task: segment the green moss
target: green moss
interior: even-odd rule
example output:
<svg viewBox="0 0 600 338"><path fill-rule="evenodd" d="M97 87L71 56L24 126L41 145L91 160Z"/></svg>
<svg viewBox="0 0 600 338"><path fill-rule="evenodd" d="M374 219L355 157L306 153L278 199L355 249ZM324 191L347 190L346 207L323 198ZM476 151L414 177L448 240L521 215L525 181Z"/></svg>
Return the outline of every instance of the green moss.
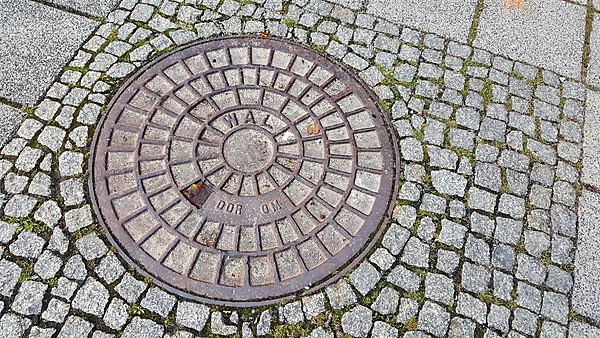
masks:
<svg viewBox="0 0 600 338"><path fill-rule="evenodd" d="M325 53L327 46L323 45L314 45L311 47L319 52L324 53Z"/></svg>
<svg viewBox="0 0 600 338"><path fill-rule="evenodd" d="M411 299L418 302L422 301L424 299L425 295L424 291L419 291L415 292L408 292L404 293L404 297Z"/></svg>
<svg viewBox="0 0 600 338"><path fill-rule="evenodd" d="M134 304L128 309L127 313L128 311L129 316L136 316L144 315L145 313L145 309L144 309L138 304Z"/></svg>
<svg viewBox="0 0 600 338"><path fill-rule="evenodd" d="M538 71L535 78L531 80L528 80L528 83L535 88L536 87L542 84L543 84L543 75L541 71Z"/></svg>
<svg viewBox="0 0 600 338"><path fill-rule="evenodd" d="M373 304L379 295L379 291L381 290L374 290L367 295L362 298L361 301L362 303L366 305L370 305Z"/></svg>
<svg viewBox="0 0 600 338"><path fill-rule="evenodd" d="M413 202L408 200L398 199L395 204L398 206L400 206L409 205L409 206L413 204Z"/></svg>
<svg viewBox="0 0 600 338"><path fill-rule="evenodd" d="M295 27L297 24L298 23L294 20L289 18L283 18L281 22L285 25L291 28Z"/></svg>
<svg viewBox="0 0 600 338"><path fill-rule="evenodd" d="M506 170L502 170L501 173L501 181L500 192L503 193L509 193L510 191L508 183L507 174Z"/></svg>
<svg viewBox="0 0 600 338"><path fill-rule="evenodd" d="M475 12L472 21L467 41L468 41L468 44L472 45L477 35L478 28L482 12L483 12L484 4L484 0L478 0L475 10Z"/></svg>
<svg viewBox="0 0 600 338"><path fill-rule="evenodd" d="M416 331L418 326L418 321L416 316L408 320L405 325L407 331Z"/></svg>
<svg viewBox="0 0 600 338"><path fill-rule="evenodd" d="M486 303L494 304L499 305L503 303L504 302L499 301L497 298L490 294L486 293L482 294L479 294L478 299Z"/></svg>
<svg viewBox="0 0 600 338"><path fill-rule="evenodd" d="M175 326L175 313L173 313L171 314L165 318L164 323L165 326L170 327Z"/></svg>
<svg viewBox="0 0 600 338"><path fill-rule="evenodd" d="M509 75L512 77L517 78L515 79L523 80L525 79L523 75L520 74L515 71L512 71Z"/></svg>
<svg viewBox="0 0 600 338"><path fill-rule="evenodd" d="M551 257L551 252L549 251L544 251L541 255L540 260L546 265L554 264L553 263Z"/></svg>
<svg viewBox="0 0 600 338"><path fill-rule="evenodd" d="M469 159L471 161L475 159L475 153L472 151L468 151L461 148L455 146L451 146L450 149L451 150L457 154L460 158L464 157Z"/></svg>
<svg viewBox="0 0 600 338"><path fill-rule="evenodd" d="M305 336L309 334L308 330L300 323L296 323L298 324L293 324L283 325L276 327L273 332L273 338L290 338L294 337L297 338Z"/></svg>
<svg viewBox="0 0 600 338"><path fill-rule="evenodd" d="M422 178L423 184L427 185L431 183L432 179L431 175L432 174L428 173L422 176Z"/></svg>
<svg viewBox="0 0 600 338"><path fill-rule="evenodd" d="M481 93L483 100L485 106L487 106L492 102L493 98L493 89L492 84L490 81L486 81L483 88Z"/></svg>
<svg viewBox="0 0 600 338"><path fill-rule="evenodd" d="M22 283L30 279L33 275L34 271L33 272L34 263L30 261L24 260L20 260L16 262L21 268L21 273L19 277L19 282Z"/></svg>
<svg viewBox="0 0 600 338"><path fill-rule="evenodd" d="M99 228L95 224L84 228L72 233L71 236L75 239L79 239L94 232Z"/></svg>
<svg viewBox="0 0 600 338"><path fill-rule="evenodd" d="M317 326L317 327L326 325L330 317L329 313L325 312L324 312L310 319L310 323L315 326Z"/></svg>
<svg viewBox="0 0 600 338"><path fill-rule="evenodd" d="M77 67L69 66L65 66L63 69L66 71L72 71L79 72L84 74L88 72L89 70L89 68L83 67Z"/></svg>
<svg viewBox="0 0 600 338"><path fill-rule="evenodd" d="M521 253L525 253L526 251L526 249L525 244L523 240L518 241L520 242L515 247L515 253L517 254Z"/></svg>
<svg viewBox="0 0 600 338"><path fill-rule="evenodd" d="M391 112L391 108L394 102L394 100L386 100L380 99L379 102L383 109L388 112Z"/></svg>
<svg viewBox="0 0 600 338"><path fill-rule="evenodd" d="M513 106L512 99L510 99L505 102L505 106L506 110L510 112L511 111L512 111Z"/></svg>
<svg viewBox="0 0 600 338"><path fill-rule="evenodd" d="M51 229L45 225L38 223L33 220L29 218L19 218L5 217L6 222L14 224L18 224L16 229L16 233L19 234L24 231L31 232L44 237L51 234Z"/></svg>
<svg viewBox="0 0 600 338"><path fill-rule="evenodd" d="M381 84L388 86L394 86L400 83L395 77L394 75L395 71L394 68L390 67L386 67L381 65L375 65L376 68L381 72L384 77L384 78L381 82Z"/></svg>
<svg viewBox="0 0 600 338"><path fill-rule="evenodd" d="M572 310L573 309L569 310L568 317L569 322L574 321L576 321L585 322L585 318L581 315Z"/></svg>
<svg viewBox="0 0 600 338"><path fill-rule="evenodd" d="M424 131L421 127L421 129L415 129L413 133L413 136L417 139L423 141L424 139Z"/></svg>

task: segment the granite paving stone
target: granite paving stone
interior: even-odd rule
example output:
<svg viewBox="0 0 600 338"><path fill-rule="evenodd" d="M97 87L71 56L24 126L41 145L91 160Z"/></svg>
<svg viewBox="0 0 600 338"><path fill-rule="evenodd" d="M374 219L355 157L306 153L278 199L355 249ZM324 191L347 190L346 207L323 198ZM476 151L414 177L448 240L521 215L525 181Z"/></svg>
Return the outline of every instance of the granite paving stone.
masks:
<svg viewBox="0 0 600 338"><path fill-rule="evenodd" d="M600 135L596 132L600 124L600 93L591 91L589 91L586 103L586 117L584 126L583 157L582 182L590 185L596 188L600 188L600 163L599 159L600 149Z"/></svg>
<svg viewBox="0 0 600 338"><path fill-rule="evenodd" d="M8 337L21 337L25 332L31 325L31 320L27 318L23 318L13 313L5 313L0 319L0 328L4 334Z"/></svg>
<svg viewBox="0 0 600 338"><path fill-rule="evenodd" d="M390 7L388 2L384 0L371 0L367 2L367 9L368 13L388 18L397 23L420 29L454 39L466 43L468 36L473 14L475 13L476 1L446 1L438 0L426 2L411 0L403 0Z"/></svg>
<svg viewBox="0 0 600 338"><path fill-rule="evenodd" d="M596 327L589 325L589 324L577 321L572 321L569 327L569 338L579 338L590 337L600 335L600 329Z"/></svg>
<svg viewBox="0 0 600 338"><path fill-rule="evenodd" d="M122 328L126 324L128 315L127 311L128 307L126 303L122 300L118 298L114 298L110 303L107 308L103 317L104 323L113 329L118 330Z"/></svg>
<svg viewBox="0 0 600 338"><path fill-rule="evenodd" d="M592 23L592 29L589 42L590 51L589 62L587 68L587 82L593 86L600 87L600 17L596 15ZM600 7L600 2L596 6Z"/></svg>
<svg viewBox="0 0 600 338"><path fill-rule="evenodd" d="M122 337L131 338L159 338L163 336L164 332L164 328L162 325L158 324L151 320L147 319L143 319L139 317L134 317L132 321L127 325L123 331Z"/></svg>
<svg viewBox="0 0 600 338"><path fill-rule="evenodd" d="M595 253L595 249L597 245L597 235L600 210L600 194L585 190L580 198L579 214L578 247L576 252L575 267L575 281L572 299L575 311L596 320L600 320L599 295L600 275L595 267L598 263L598 257Z"/></svg>
<svg viewBox="0 0 600 338"><path fill-rule="evenodd" d="M0 272L2 272L0 275L0 294L6 297L10 297L12 295L17 284L22 270L18 265L10 261L2 260L0 263Z"/></svg>
<svg viewBox="0 0 600 338"><path fill-rule="evenodd" d="M91 277L90 276L76 294L73 300L72 305L73 307L86 313L100 317L102 317L109 298L109 294L105 287L99 282Z"/></svg>
<svg viewBox="0 0 600 338"><path fill-rule="evenodd" d="M190 302L179 302L177 306L176 322L180 325L193 329L199 332L202 331L208 319L209 315L209 310L207 306Z"/></svg>
<svg viewBox="0 0 600 338"><path fill-rule="evenodd" d="M20 286L17 294L11 306L12 310L23 315L40 315L42 308L44 295L48 287L47 285L39 282L31 281L26 281Z"/></svg>
<svg viewBox="0 0 600 338"><path fill-rule="evenodd" d="M152 288L148 290L145 296L140 303L141 306L161 315L161 316L166 317L175 304L176 300L175 297L157 288Z"/></svg>
<svg viewBox="0 0 600 338"><path fill-rule="evenodd" d="M524 61L556 72L562 75L577 79L580 74L583 49L586 9L582 6L559 0L535 0L524 2L518 1L486 0L482 11L474 46L515 59Z"/></svg>
<svg viewBox="0 0 600 338"><path fill-rule="evenodd" d="M0 3L0 14L4 19L0 21L0 30L3 42L1 45L5 48L0 59L1 69L0 74L0 96L19 103L31 106L35 104L76 50L97 25L95 21L32 1L7 1Z"/></svg>
<svg viewBox="0 0 600 338"><path fill-rule="evenodd" d="M439 337L444 336L448 328L449 324L450 315L444 308L437 304L432 302L426 301L423 306L419 314L418 323L418 328Z"/></svg>
<svg viewBox="0 0 600 338"><path fill-rule="evenodd" d="M344 315L341 320L341 324L344 331L345 332L355 337L368 337L371 330L373 324L372 319L372 311L369 309L361 305L358 305Z"/></svg>
<svg viewBox="0 0 600 338"><path fill-rule="evenodd" d="M371 309L383 315L389 315L395 313L398 306L399 296L398 292L391 288L384 288L379 294L379 295L375 301L371 306Z"/></svg>
<svg viewBox="0 0 600 338"><path fill-rule="evenodd" d="M19 127L21 123L25 118L25 114L21 111L17 109L10 106L4 104L0 104L0 147L2 147L9 141L11 137L16 131Z"/></svg>

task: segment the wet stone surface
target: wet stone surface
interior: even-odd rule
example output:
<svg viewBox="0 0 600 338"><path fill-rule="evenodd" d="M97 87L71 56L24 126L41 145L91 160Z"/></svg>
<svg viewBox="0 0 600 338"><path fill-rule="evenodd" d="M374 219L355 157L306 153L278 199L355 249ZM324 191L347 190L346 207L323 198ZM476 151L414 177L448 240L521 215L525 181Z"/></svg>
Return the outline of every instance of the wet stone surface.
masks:
<svg viewBox="0 0 600 338"><path fill-rule="evenodd" d="M206 41L177 50L157 60L141 70L117 94L96 137L91 182L97 211L123 255L160 282L187 296L221 304L247 305L272 302L299 292L324 286L338 278L376 240L393 204L396 166L396 148L385 118L376 102L359 80L335 63L303 46L268 38L237 37Z"/></svg>

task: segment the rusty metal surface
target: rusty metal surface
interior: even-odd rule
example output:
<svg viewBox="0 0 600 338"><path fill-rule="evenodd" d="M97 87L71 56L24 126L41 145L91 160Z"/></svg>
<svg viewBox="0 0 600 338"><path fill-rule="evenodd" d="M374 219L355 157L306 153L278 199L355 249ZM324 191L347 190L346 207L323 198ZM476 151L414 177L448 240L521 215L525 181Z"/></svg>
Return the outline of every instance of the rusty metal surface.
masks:
<svg viewBox="0 0 600 338"><path fill-rule="evenodd" d="M243 307L267 304L313 292L334 281L363 257L379 238L390 214L397 188L398 157L395 139L387 119L368 88L340 65L301 45L277 39L241 36L211 40L188 45L158 59L142 69L126 83L111 102L108 113L95 135L90 162L92 170L89 185L95 210L111 241L128 262L169 290L186 297L214 304Z"/></svg>

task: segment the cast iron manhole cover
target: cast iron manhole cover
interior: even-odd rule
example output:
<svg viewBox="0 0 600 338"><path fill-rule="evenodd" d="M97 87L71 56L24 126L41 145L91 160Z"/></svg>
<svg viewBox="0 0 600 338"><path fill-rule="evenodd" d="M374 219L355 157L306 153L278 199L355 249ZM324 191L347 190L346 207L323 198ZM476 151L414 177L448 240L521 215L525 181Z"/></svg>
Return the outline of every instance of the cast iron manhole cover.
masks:
<svg viewBox="0 0 600 338"><path fill-rule="evenodd" d="M270 38L236 37L206 41L182 48L162 57L138 72L113 99L109 111L95 137L91 167L90 185L96 209L114 244L128 261L169 289L184 296L218 304L245 306L270 303L320 288L334 280L364 256L377 239L389 214L396 185L396 146L385 118L372 96L355 77L337 64L303 46Z"/></svg>

